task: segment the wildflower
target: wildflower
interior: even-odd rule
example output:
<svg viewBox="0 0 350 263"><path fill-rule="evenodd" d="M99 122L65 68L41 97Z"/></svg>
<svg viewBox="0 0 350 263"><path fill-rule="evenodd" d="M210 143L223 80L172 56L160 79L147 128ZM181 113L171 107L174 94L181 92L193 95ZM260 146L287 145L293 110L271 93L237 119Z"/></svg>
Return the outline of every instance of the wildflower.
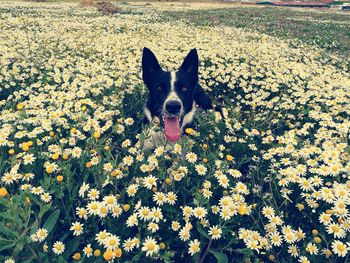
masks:
<svg viewBox="0 0 350 263"><path fill-rule="evenodd" d="M186 156L186 160L190 163L195 163L197 160L197 155L195 153L191 152L189 153L187 153Z"/></svg>
<svg viewBox="0 0 350 263"><path fill-rule="evenodd" d="M126 252L130 252L134 247L134 243L131 238L129 238L125 240L123 244L123 248Z"/></svg>
<svg viewBox="0 0 350 263"><path fill-rule="evenodd" d="M107 261L109 261L113 259L113 254L112 250L106 250L103 255L103 258Z"/></svg>
<svg viewBox="0 0 350 263"><path fill-rule="evenodd" d="M278 247L281 246L282 242L282 238L278 232L273 232L275 233L270 234L270 238L271 242L273 245Z"/></svg>
<svg viewBox="0 0 350 263"><path fill-rule="evenodd" d="M158 252L160 248L158 244L156 242L152 237L147 237L143 243L142 250L144 252L146 252L146 256L152 256L154 254L158 253Z"/></svg>
<svg viewBox="0 0 350 263"><path fill-rule="evenodd" d="M195 240L190 241L189 246L188 253L192 256L200 251L200 243L197 239L193 239Z"/></svg>
<svg viewBox="0 0 350 263"><path fill-rule="evenodd" d="M33 163L36 159L33 154L27 154L22 157L23 159L23 164L25 165L29 164L33 164Z"/></svg>
<svg viewBox="0 0 350 263"><path fill-rule="evenodd" d="M151 175L148 176L143 179L143 185L148 189L152 189L153 186L157 186L157 182L156 184L157 178Z"/></svg>
<svg viewBox="0 0 350 263"><path fill-rule="evenodd" d="M195 168L198 174L203 176L204 175L206 174L207 170L207 169L204 165L198 164L200 165L196 165Z"/></svg>
<svg viewBox="0 0 350 263"><path fill-rule="evenodd" d="M92 256L93 252L93 249L91 248L91 244L88 244L88 245L84 247L83 251L87 258L90 258L88 257Z"/></svg>
<svg viewBox="0 0 350 263"><path fill-rule="evenodd" d="M128 227L137 226L138 224L137 214L132 214L127 220L126 224Z"/></svg>
<svg viewBox="0 0 350 263"><path fill-rule="evenodd" d="M97 200L99 197L100 192L96 189L91 189L88 194L88 198L91 200Z"/></svg>
<svg viewBox="0 0 350 263"><path fill-rule="evenodd" d="M201 207L197 207L195 208L194 208L192 213L195 217L199 219L203 219L206 215L207 214L207 210L205 208Z"/></svg>
<svg viewBox="0 0 350 263"><path fill-rule="evenodd" d="M292 245L288 247L288 253L292 255L294 257L298 257L299 255L299 251L296 245Z"/></svg>
<svg viewBox="0 0 350 263"><path fill-rule="evenodd" d="M60 241L56 241L53 245L53 249L52 249L55 254L58 255L62 254L63 253L65 249L65 245Z"/></svg>
<svg viewBox="0 0 350 263"><path fill-rule="evenodd" d="M176 194L172 192L168 192L166 197L166 201L168 204L173 205L175 204L177 200L177 196Z"/></svg>
<svg viewBox="0 0 350 263"><path fill-rule="evenodd" d="M123 164L127 166L131 166L133 162L134 158L131 156L129 155L123 158Z"/></svg>
<svg viewBox="0 0 350 263"><path fill-rule="evenodd" d="M335 223L332 223L326 226L327 232L329 234L333 234L335 238L344 238L346 234L344 230L339 224Z"/></svg>
<svg viewBox="0 0 350 263"><path fill-rule="evenodd" d="M107 235L109 236L105 239L104 243L104 247L109 250L113 250L119 247L120 241L119 237L118 237L114 235Z"/></svg>
<svg viewBox="0 0 350 263"><path fill-rule="evenodd" d="M83 225L85 225L78 222L74 222L71 227L70 230L73 231L73 235L78 236L82 234L83 232Z"/></svg>
<svg viewBox="0 0 350 263"><path fill-rule="evenodd" d="M318 253L318 248L316 247L317 246L311 243L308 243L306 249L306 251L310 253L312 255L317 255Z"/></svg>
<svg viewBox="0 0 350 263"><path fill-rule="evenodd" d="M6 188L2 187L0 189L0 197L6 197L8 194L8 192Z"/></svg>
<svg viewBox="0 0 350 263"><path fill-rule="evenodd" d="M43 202L48 203L52 200L52 196L48 193L43 193L40 197L40 198Z"/></svg>
<svg viewBox="0 0 350 263"><path fill-rule="evenodd" d="M307 257L303 256L301 256L298 261L298 262L303 263L310 263L310 262Z"/></svg>
<svg viewBox="0 0 350 263"><path fill-rule="evenodd" d="M215 240L216 239L222 238L221 237L222 231L220 227L216 225L217 226L213 226L209 228L209 232L208 233L211 237L211 238Z"/></svg>
<svg viewBox="0 0 350 263"><path fill-rule="evenodd" d="M104 231L100 231L97 235L96 233L96 237L95 239L98 243L99 245L103 245L105 244L108 237L109 237L110 233L109 234L106 230L102 230Z"/></svg>
<svg viewBox="0 0 350 263"><path fill-rule="evenodd" d="M161 209L157 207L157 209L155 206L153 209L152 207L151 214L151 220L152 220L158 223L160 221L163 219L163 215Z"/></svg>
<svg viewBox="0 0 350 263"><path fill-rule="evenodd" d="M155 222L151 222L149 223L148 224L148 228L147 226L148 231L152 232L153 233L154 233L159 230L159 228L158 224L154 223Z"/></svg>

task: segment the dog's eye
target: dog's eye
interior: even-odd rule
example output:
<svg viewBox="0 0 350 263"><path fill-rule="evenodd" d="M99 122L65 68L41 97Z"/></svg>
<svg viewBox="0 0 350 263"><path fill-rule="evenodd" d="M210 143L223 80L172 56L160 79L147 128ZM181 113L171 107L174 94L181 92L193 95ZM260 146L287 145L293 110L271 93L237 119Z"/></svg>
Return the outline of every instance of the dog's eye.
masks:
<svg viewBox="0 0 350 263"><path fill-rule="evenodd" d="M187 91L187 87L185 86L184 85L181 89L182 92L186 92Z"/></svg>

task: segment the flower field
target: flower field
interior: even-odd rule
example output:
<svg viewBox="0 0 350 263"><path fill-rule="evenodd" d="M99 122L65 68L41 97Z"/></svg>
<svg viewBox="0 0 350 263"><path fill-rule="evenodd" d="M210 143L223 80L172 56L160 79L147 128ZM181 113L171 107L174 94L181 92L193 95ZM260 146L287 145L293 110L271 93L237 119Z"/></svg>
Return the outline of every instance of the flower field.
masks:
<svg viewBox="0 0 350 263"><path fill-rule="evenodd" d="M347 62L318 48L234 27L217 27L197 26L179 21L163 21L159 10L126 6L116 15L104 16L92 8L84 8L77 3L37 3L2 1L0 8L0 262L209 262L350 262L350 75ZM212 111L197 114L195 128L186 130L178 143L160 146L147 152L143 147L145 140L158 129L156 124L144 125L142 109L148 95L141 77L142 47L153 49L164 69L176 70L190 49L197 48L200 60L200 83L223 113Z"/></svg>

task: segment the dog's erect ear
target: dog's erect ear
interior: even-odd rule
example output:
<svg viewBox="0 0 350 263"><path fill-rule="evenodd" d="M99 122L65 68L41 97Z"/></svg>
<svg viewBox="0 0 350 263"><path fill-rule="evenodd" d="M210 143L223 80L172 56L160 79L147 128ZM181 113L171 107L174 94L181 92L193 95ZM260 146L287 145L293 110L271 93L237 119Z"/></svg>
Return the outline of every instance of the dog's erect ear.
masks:
<svg viewBox="0 0 350 263"><path fill-rule="evenodd" d="M205 92L202 87L198 84L197 84L194 91L194 99L195 101L202 109L207 110L212 108L211 100L207 94Z"/></svg>
<svg viewBox="0 0 350 263"><path fill-rule="evenodd" d="M159 64L157 59L154 54L151 50L145 47L143 49L142 64L142 68L143 80L145 81L146 85L155 73L160 71L162 70Z"/></svg>
<svg viewBox="0 0 350 263"><path fill-rule="evenodd" d="M185 74L189 74L193 75L196 79L196 83L198 80L198 63L199 65L198 58L197 49L192 49L188 54L185 59L180 68L180 71L184 72Z"/></svg>

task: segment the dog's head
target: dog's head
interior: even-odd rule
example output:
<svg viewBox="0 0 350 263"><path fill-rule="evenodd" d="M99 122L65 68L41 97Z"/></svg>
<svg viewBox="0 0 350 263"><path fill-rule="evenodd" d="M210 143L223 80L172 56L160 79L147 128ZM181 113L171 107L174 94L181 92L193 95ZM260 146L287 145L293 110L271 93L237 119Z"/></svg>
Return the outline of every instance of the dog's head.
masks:
<svg viewBox="0 0 350 263"><path fill-rule="evenodd" d="M155 117L159 118L161 124L164 128L164 132L166 137L169 141L174 142L178 140L181 134L182 127L192 121L195 110L195 101L194 97L196 92L196 87L198 80L198 57L196 49L192 49L186 57L178 71L170 72L164 71L159 64L157 59L151 50L144 48L142 60L143 80L149 90L149 96L146 109L146 114L149 120Z"/></svg>

